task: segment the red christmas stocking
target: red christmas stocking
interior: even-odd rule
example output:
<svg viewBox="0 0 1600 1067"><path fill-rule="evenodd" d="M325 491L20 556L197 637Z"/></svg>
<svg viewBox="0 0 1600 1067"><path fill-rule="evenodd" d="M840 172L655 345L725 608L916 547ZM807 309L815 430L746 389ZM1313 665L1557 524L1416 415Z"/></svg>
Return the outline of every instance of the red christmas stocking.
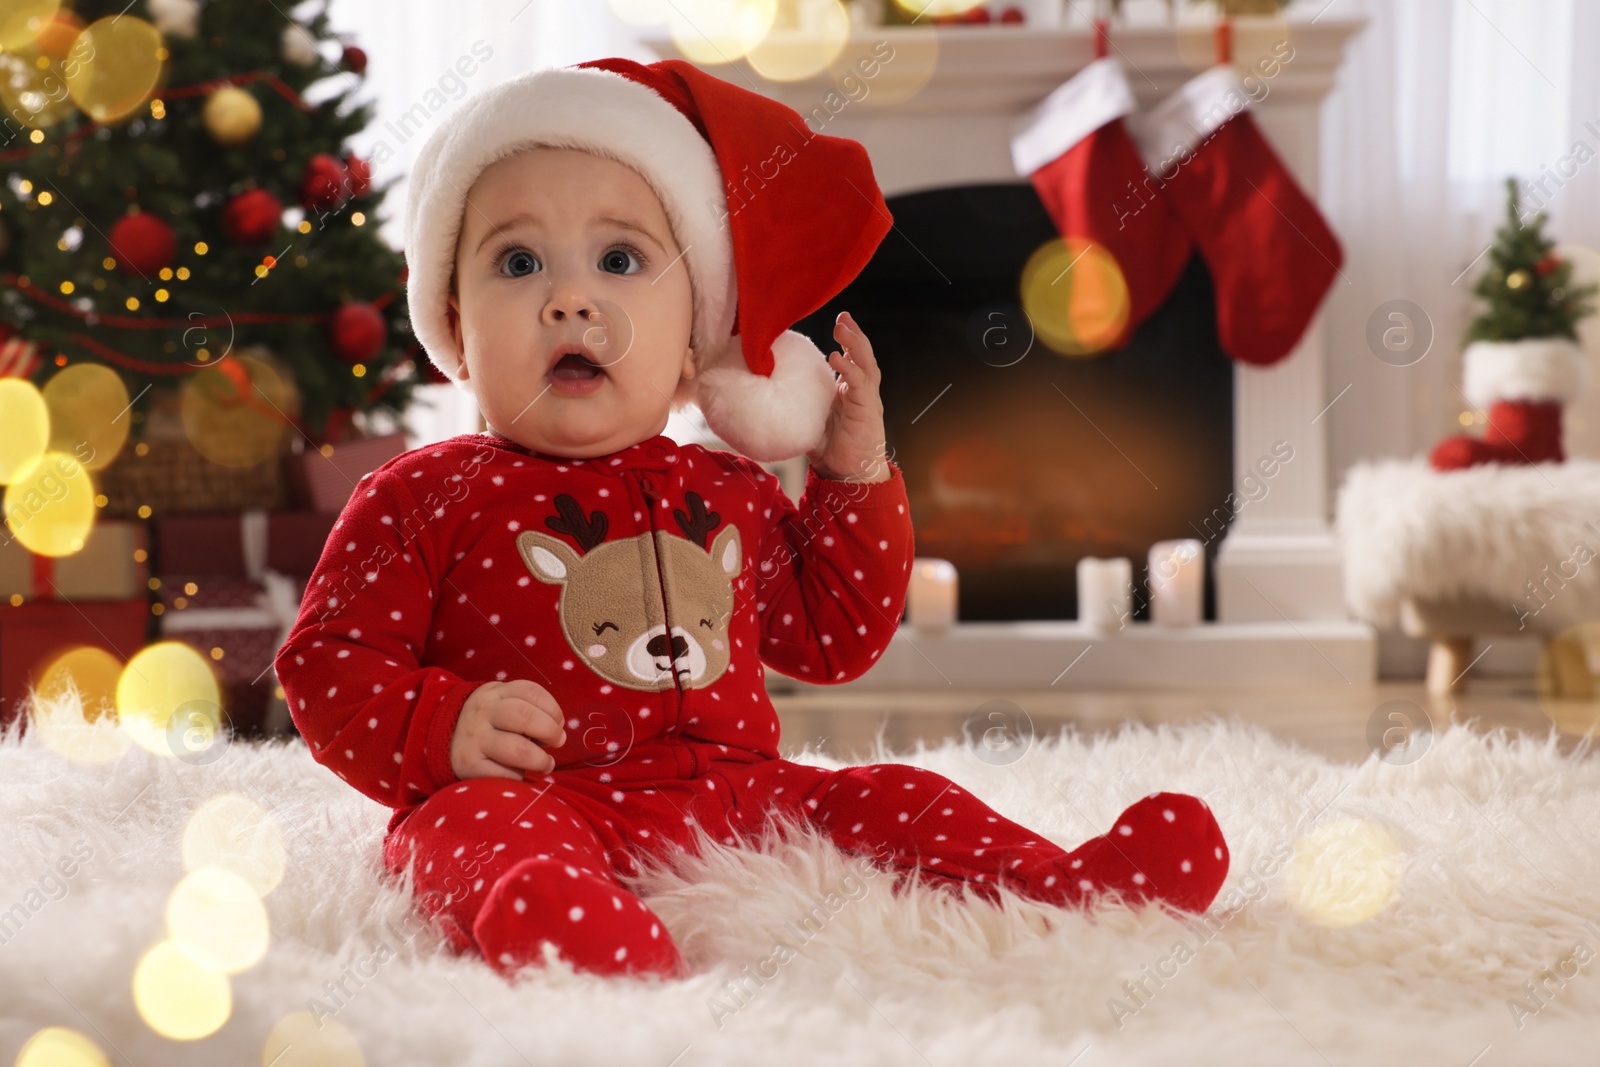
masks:
<svg viewBox="0 0 1600 1067"><path fill-rule="evenodd" d="M1342 263L1342 249L1324 219L1264 138L1246 108L1250 101L1232 67L1216 66L1188 82L1139 121L1136 133L1146 163L1205 259L1215 289L1219 338L1223 349L1234 359L1263 366L1286 356L1301 337Z"/></svg>
<svg viewBox="0 0 1600 1067"><path fill-rule="evenodd" d="M1563 461L1562 432L1562 406L1580 396L1587 379L1587 357L1575 342L1561 336L1504 342L1477 341L1469 345L1464 355L1463 393L1475 407L1488 409L1485 437L1456 436L1441 441L1429 456L1432 467L1443 472L1486 463L1521 464Z"/></svg>
<svg viewBox="0 0 1600 1067"><path fill-rule="evenodd" d="M1129 304L1127 323L1110 347L1123 347L1132 331L1167 299L1191 253L1191 242L1159 192L1122 120L1136 106L1122 69L1115 57L1098 58L1046 97L1018 127L1011 145L1016 172L1028 175L1061 237L1098 243L1114 258L1128 286Z"/></svg>

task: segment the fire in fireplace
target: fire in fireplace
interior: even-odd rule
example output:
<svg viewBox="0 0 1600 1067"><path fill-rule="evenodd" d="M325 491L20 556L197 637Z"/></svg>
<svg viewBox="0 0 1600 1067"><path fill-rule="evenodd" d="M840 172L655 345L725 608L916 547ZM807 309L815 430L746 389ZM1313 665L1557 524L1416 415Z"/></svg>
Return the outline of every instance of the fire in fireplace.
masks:
<svg viewBox="0 0 1600 1067"><path fill-rule="evenodd" d="M1030 254L1057 235L1030 183L965 186L904 194L887 199L896 224L864 271L840 296L796 326L829 352L835 315L848 308L862 324L882 365L887 444L906 476L919 555L950 559L960 573L958 615L965 620L1069 619L1076 616L1075 566L1079 558L1127 556L1134 560L1136 618L1147 618L1143 567L1148 548L1161 539L1193 537L1207 549L1206 618L1215 618L1211 567L1232 513L1233 367L1218 346L1211 283L1201 258L1194 256L1169 300L1136 330L1126 348L1088 356L1062 356L1037 337L1019 302L1019 279Z"/></svg>

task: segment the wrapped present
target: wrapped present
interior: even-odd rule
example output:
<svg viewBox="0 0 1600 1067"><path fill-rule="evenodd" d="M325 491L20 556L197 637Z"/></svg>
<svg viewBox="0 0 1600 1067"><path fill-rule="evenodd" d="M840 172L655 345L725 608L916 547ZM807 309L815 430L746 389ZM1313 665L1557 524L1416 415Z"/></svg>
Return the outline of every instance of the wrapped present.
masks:
<svg viewBox="0 0 1600 1067"><path fill-rule="evenodd" d="M159 581L159 612L162 637L185 642L212 661L224 696L223 709L233 730L241 734L275 734L289 729L292 724L272 670L273 658L297 616L302 589L301 580L267 569L256 579L214 575L163 575Z"/></svg>
<svg viewBox="0 0 1600 1067"><path fill-rule="evenodd" d="M101 648L126 661L145 646L152 607L144 598L121 601L32 601L18 606L0 605L0 722L8 722L19 713L30 686L36 684L49 664L60 654L74 647L89 646Z"/></svg>
<svg viewBox="0 0 1600 1067"><path fill-rule="evenodd" d="M157 574L183 574L204 571L207 575L257 579L268 570L304 578L313 572L337 515L308 512L276 512L250 511L229 513L157 516L151 523Z"/></svg>
<svg viewBox="0 0 1600 1067"><path fill-rule="evenodd" d="M18 599L99 600L121 601L142 597L148 577L145 529L139 524L131 521L103 520L96 523L80 551L64 557L43 556L30 552L19 542L0 532L0 597L15 604Z"/></svg>
<svg viewBox="0 0 1600 1067"><path fill-rule="evenodd" d="M300 505L315 511L335 514L342 510L360 478L407 451L404 433L394 433L378 436L352 439L290 455L287 462L290 484Z"/></svg>

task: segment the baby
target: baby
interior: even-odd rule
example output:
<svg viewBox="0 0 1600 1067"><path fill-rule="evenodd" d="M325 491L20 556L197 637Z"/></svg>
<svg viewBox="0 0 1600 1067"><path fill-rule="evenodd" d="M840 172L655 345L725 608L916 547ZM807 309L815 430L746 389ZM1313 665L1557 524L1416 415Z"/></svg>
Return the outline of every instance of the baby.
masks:
<svg viewBox="0 0 1600 1067"><path fill-rule="evenodd" d="M1162 792L1130 806L1107 833L1069 852L1000 815L941 775L897 763L828 770L780 758L778 719L763 682L766 667L824 684L862 675L890 642L901 619L914 545L903 473L886 454L878 366L861 326L841 313L829 357L786 327L831 298L858 273L888 228L888 215L859 144L808 134L798 113L677 62L604 61L527 75L473 98L423 149L407 210L410 313L431 358L475 396L489 429L409 452L360 480L311 579L298 621L275 662L295 721L317 760L393 811L384 846L388 870L413 873L423 907L459 951L477 951L502 974L541 960L545 941L576 968L594 973L681 976L688 971L667 927L622 881L670 850L742 844L776 819L809 826L898 874L996 899L999 888L1062 906L1084 906L1103 893L1204 911L1227 874L1227 848L1209 809L1195 797ZM692 398L734 452L675 442L663 434L670 412ZM805 453L810 464L798 506L755 459ZM788 158L736 184L778 142Z"/></svg>

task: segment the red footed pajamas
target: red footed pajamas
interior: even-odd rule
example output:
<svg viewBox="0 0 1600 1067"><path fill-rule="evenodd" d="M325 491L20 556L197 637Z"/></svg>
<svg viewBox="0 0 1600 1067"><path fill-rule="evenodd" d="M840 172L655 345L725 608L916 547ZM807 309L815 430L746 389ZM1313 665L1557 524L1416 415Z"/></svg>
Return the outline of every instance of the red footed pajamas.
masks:
<svg viewBox="0 0 1600 1067"><path fill-rule="evenodd" d="M317 759L358 790L393 809L384 851L390 872L413 871L421 905L459 950L476 950L504 974L541 959L544 940L580 970L682 976L686 967L664 923L622 884L642 860L711 841L736 846L778 817L817 828L843 849L930 884L967 887L992 900L1000 886L1041 901L1076 907L1107 891L1200 912L1212 901L1228 869L1228 851L1210 810L1195 797L1161 793L1132 805L1107 833L1068 852L1000 815L942 775L897 763L824 770L778 757L778 717L763 685L766 665L798 679L836 684L864 674L888 644L901 620L914 542L902 472L890 461L890 479L872 484L826 480L810 470L798 505L760 465L735 454L657 437L587 461L544 456L492 435L467 435L407 453L362 480L336 525L276 665L296 724ZM456 779L449 745L465 699L481 683L518 678L543 684L567 716L552 774Z"/></svg>

